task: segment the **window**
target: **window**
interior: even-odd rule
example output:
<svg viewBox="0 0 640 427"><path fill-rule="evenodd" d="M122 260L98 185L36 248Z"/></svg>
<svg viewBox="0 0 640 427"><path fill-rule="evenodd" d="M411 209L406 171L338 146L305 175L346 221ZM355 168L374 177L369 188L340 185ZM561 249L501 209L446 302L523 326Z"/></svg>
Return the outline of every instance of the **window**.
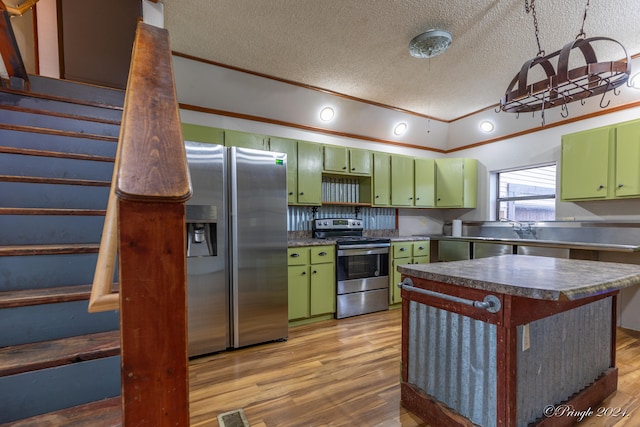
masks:
<svg viewBox="0 0 640 427"><path fill-rule="evenodd" d="M497 218L519 221L544 221L555 220L556 164L550 164L540 166L497 172Z"/></svg>

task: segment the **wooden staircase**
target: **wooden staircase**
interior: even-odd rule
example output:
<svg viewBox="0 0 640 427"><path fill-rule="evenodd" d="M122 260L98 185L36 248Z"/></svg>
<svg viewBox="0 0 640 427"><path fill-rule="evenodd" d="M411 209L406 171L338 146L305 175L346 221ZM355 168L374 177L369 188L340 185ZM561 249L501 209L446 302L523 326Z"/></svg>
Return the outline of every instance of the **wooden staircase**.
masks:
<svg viewBox="0 0 640 427"><path fill-rule="evenodd" d="M87 307L113 170L125 92L35 76L30 78L30 92L0 88L0 329L0 423L14 426L45 425L120 425L121 413L120 394L121 388L119 315L116 311L88 314Z"/></svg>

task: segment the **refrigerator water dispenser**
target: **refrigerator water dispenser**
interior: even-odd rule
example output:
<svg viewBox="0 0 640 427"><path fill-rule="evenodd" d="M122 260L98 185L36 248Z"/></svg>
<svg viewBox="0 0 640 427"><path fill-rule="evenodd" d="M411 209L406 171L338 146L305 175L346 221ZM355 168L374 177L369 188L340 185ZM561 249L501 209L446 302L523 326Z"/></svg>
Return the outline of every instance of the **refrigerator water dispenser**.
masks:
<svg viewBox="0 0 640 427"><path fill-rule="evenodd" d="M187 258L194 257L217 256L217 218L215 206L187 205L187 222L186 226L187 238Z"/></svg>

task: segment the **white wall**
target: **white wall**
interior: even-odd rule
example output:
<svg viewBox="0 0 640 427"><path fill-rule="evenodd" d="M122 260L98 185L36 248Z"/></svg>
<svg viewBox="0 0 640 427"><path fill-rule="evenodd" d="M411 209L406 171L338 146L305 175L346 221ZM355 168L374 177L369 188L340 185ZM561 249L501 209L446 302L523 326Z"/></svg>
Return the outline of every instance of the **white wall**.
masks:
<svg viewBox="0 0 640 427"><path fill-rule="evenodd" d="M234 113L248 118L238 118L185 110L180 111L183 122L346 146L400 154L438 158L446 155L438 152L323 133L322 129L441 150L460 148L488 140L533 129L538 131L467 149L461 149L448 154L453 157L471 157L479 160L478 209L399 209L399 235L436 234L441 232L443 222L456 218L467 220L494 220L492 199L494 199L492 177L496 171L517 167L559 162L561 135L640 118L640 107L629 109L557 126L564 119L559 108L545 112L546 126L541 128L541 114L516 117L510 113L497 113L492 109L449 123L432 120L335 95L213 65L173 56L177 92L180 103ZM570 203L557 202L557 219L593 219L640 220L640 200ZM611 101L610 108L640 100L640 91L624 86L619 97L608 92L604 101ZM589 100L584 107L578 101L568 105L570 120L593 111L600 111L599 98ZM338 117L327 125L318 120L319 109L327 105L334 106ZM393 137L391 130L399 120L409 123L409 132L402 137ZM477 126L482 119L490 119L497 125L493 134L483 134ZM264 123L258 119L271 120L281 124Z"/></svg>
<svg viewBox="0 0 640 427"><path fill-rule="evenodd" d="M57 11L56 0L40 0L37 5L37 20L38 42L38 48L40 75L55 78L60 78L60 68L58 48Z"/></svg>

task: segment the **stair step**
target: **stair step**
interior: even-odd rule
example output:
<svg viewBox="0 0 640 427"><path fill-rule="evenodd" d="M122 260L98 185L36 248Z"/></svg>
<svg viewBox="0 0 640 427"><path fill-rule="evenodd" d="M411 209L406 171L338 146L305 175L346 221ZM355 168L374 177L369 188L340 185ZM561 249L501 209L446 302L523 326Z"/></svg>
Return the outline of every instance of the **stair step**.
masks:
<svg viewBox="0 0 640 427"><path fill-rule="evenodd" d="M61 96L7 89L0 89L0 104L33 110L52 111L92 118L106 119L120 121L122 116L123 109L122 104L118 105L112 105L107 103L77 99Z"/></svg>
<svg viewBox="0 0 640 427"><path fill-rule="evenodd" d="M122 405L120 397L106 399L97 401L82 405L69 408L3 424L3 427L57 427L62 426L85 427L120 427L122 424Z"/></svg>
<svg viewBox="0 0 640 427"><path fill-rule="evenodd" d="M111 156L90 155L90 154L73 153L53 151L25 148L21 148L2 146L4 147L0 147L0 153L21 155L54 158L59 158L77 160L82 160L106 162L115 162L115 157Z"/></svg>
<svg viewBox="0 0 640 427"><path fill-rule="evenodd" d="M35 75L30 75L30 92L40 93L71 98L78 100L80 99L93 102L106 103L113 105L124 105L125 94L124 90L99 86L68 80L64 80Z"/></svg>
<svg viewBox="0 0 640 427"><path fill-rule="evenodd" d="M62 302L81 301L83 300L88 301L90 297L92 285L79 285L75 286L69 286L48 288L21 290L0 292L0 309L7 308L21 307L35 305L58 303ZM116 282L112 286L112 292L118 292L118 286Z"/></svg>
<svg viewBox="0 0 640 427"><path fill-rule="evenodd" d="M81 254L99 253L99 244L67 244L65 245L24 245L2 246L0 248L0 256L18 256L41 255Z"/></svg>
<svg viewBox="0 0 640 427"><path fill-rule="evenodd" d="M30 126L38 128L53 129L69 132L94 134L118 138L120 127L120 122L103 122L88 120L81 117L77 117L40 112L22 111L11 109L7 109L0 105L0 109L4 123L19 126Z"/></svg>
<svg viewBox="0 0 640 427"><path fill-rule="evenodd" d="M0 207L0 215L51 215L74 216L105 216L107 210L95 209L66 209L44 208L10 208L6 207L4 208Z"/></svg>
<svg viewBox="0 0 640 427"><path fill-rule="evenodd" d="M87 186L110 187L111 183L110 181L90 180L67 178L58 178L42 177L24 176L4 175L0 175L0 181L7 182L33 183L42 184L50 184L73 185Z"/></svg>
<svg viewBox="0 0 640 427"><path fill-rule="evenodd" d="M115 125L119 126L121 123L120 117L110 118L106 118L98 116L94 117L76 113L70 113L31 107L27 107L12 105L8 105L0 103L0 110L4 110L6 112L11 112L22 113L59 118L64 119L79 120L88 122ZM22 96L17 99L26 99ZM0 97L0 101L2 101L3 97Z"/></svg>
<svg viewBox="0 0 640 427"><path fill-rule="evenodd" d="M118 141L118 136L113 136L98 134L74 131L54 129L43 127L28 125L10 124L0 123L0 129L34 133L39 134L45 134L63 136L75 138L87 138L117 143Z"/></svg>
<svg viewBox="0 0 640 427"><path fill-rule="evenodd" d="M0 377L76 363L84 361L120 355L120 332L116 330L53 340L12 346L0 348Z"/></svg>

